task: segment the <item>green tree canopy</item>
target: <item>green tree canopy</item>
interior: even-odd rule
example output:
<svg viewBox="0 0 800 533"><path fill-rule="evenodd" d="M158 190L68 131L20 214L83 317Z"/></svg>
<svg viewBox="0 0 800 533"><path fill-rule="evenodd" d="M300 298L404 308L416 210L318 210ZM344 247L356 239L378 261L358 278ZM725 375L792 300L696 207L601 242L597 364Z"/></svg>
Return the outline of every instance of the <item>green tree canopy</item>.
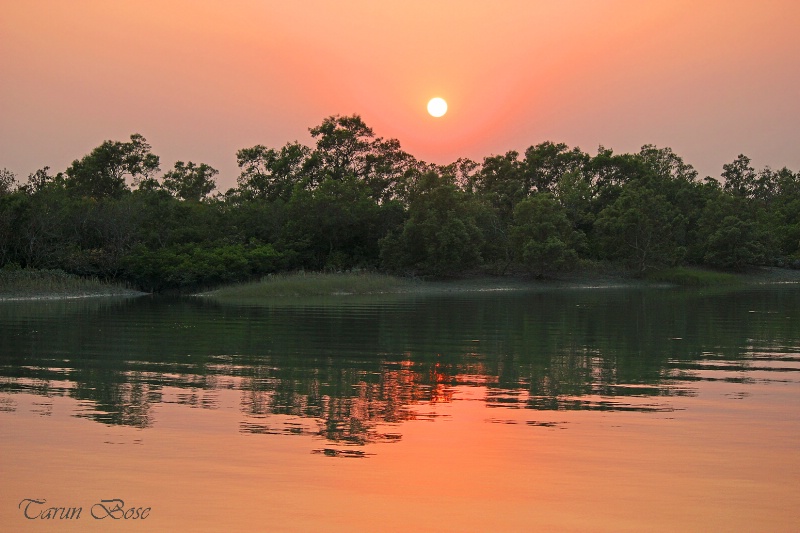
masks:
<svg viewBox="0 0 800 533"><path fill-rule="evenodd" d="M177 161L174 166L174 169L164 174L163 179L163 187L177 198L188 201L198 202L206 198L216 187L214 177L219 171L203 163L197 165L191 161L185 164L181 161Z"/></svg>
<svg viewBox="0 0 800 533"><path fill-rule="evenodd" d="M12 192L16 183L16 175L11 171L5 168L0 171L0 196L4 196Z"/></svg>
<svg viewBox="0 0 800 533"><path fill-rule="evenodd" d="M611 204L600 212L595 225L599 235L600 245L604 256L610 259L619 260L641 274L655 267L675 264L681 260L687 251L678 244L679 237L685 232L686 219L680 211L670 204L665 196L658 191L640 184L625 187L618 198Z"/></svg>
<svg viewBox="0 0 800 533"><path fill-rule="evenodd" d="M390 269L443 277L460 273L479 265L484 238L476 221L481 207L473 198L434 172L423 175L411 196L409 207L409 217L400 232L388 235L381 243L381 257L385 266Z"/></svg>
<svg viewBox="0 0 800 533"><path fill-rule="evenodd" d="M703 262L711 266L732 269L741 269L749 265L761 264L764 260L769 236L758 222L755 210L747 208L747 201L737 194L718 194L707 203L700 219L699 245L704 252Z"/></svg>
<svg viewBox="0 0 800 533"><path fill-rule="evenodd" d="M95 198L118 197L129 188L125 178L132 178L134 185L140 181L152 177L159 169L159 157L151 153L151 147L140 134L132 134L129 142L106 141L80 160L75 160L67 170L66 186L81 195Z"/></svg>
<svg viewBox="0 0 800 533"><path fill-rule="evenodd" d="M553 192L561 176L569 172L580 171L589 162L590 157L578 148L570 149L565 143L553 143L548 141L528 148L525 152L522 164L522 173L525 185L524 187L528 195L534 192Z"/></svg>
<svg viewBox="0 0 800 533"><path fill-rule="evenodd" d="M367 157L371 151L375 136L373 130L364 123L360 116L356 115L348 116L335 115L324 119L322 124L309 130L312 136L316 141L316 151L321 166L328 175L334 179L343 179L346 175L362 178L366 175L367 165Z"/></svg>
<svg viewBox="0 0 800 533"><path fill-rule="evenodd" d="M518 261L538 277L542 277L547 273L571 267L577 259L575 246L580 239L580 234L574 230L563 207L551 195L544 193L535 195L518 203L514 211L514 223L511 229L511 241L514 254Z"/></svg>
<svg viewBox="0 0 800 533"><path fill-rule="evenodd" d="M274 149L259 145L250 148L242 149L237 152L237 162L241 172L237 180L239 190L246 198L255 198L270 201L281 200L288 201L296 185L306 186L310 180L309 164L310 148L296 142L287 144L279 150Z"/></svg>

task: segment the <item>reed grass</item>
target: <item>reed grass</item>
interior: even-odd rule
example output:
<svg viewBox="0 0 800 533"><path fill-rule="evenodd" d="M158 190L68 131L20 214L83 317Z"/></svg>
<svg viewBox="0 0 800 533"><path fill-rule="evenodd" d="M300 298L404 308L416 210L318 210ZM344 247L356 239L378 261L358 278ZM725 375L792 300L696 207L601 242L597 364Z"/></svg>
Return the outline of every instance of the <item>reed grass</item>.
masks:
<svg viewBox="0 0 800 533"><path fill-rule="evenodd" d="M343 295L393 295L412 294L419 295L474 291L515 290L550 290L561 287L582 287L587 281L599 286L617 287L622 286L647 286L654 283L699 288L716 287L732 288L752 282L751 277L699 268L679 267L652 272L644 278L633 279L611 268L579 270L559 281L547 282L510 277L482 277L445 281L425 281L375 273L315 273L301 272L269 275L256 282L237 284L223 287L199 295L227 301L252 302L283 301L313 298L325 298Z"/></svg>
<svg viewBox="0 0 800 533"><path fill-rule="evenodd" d="M677 267L650 273L646 276L647 280L656 282L667 283L688 287L705 287L720 286L724 285L729 286L742 284L744 280L735 274L704 269L685 267Z"/></svg>
<svg viewBox="0 0 800 533"><path fill-rule="evenodd" d="M315 273L297 272L299 273L278 274L267 276L256 282L238 284L224 287L202 294L208 296L224 299L261 299L318 296L351 295L380 294L406 292L414 289L418 284L413 281L389 275L373 273Z"/></svg>
<svg viewBox="0 0 800 533"><path fill-rule="evenodd" d="M121 295L134 294L135 292L121 285L104 282L95 278L82 278L60 270L38 269L0 269L0 299L53 298L61 298L103 295Z"/></svg>

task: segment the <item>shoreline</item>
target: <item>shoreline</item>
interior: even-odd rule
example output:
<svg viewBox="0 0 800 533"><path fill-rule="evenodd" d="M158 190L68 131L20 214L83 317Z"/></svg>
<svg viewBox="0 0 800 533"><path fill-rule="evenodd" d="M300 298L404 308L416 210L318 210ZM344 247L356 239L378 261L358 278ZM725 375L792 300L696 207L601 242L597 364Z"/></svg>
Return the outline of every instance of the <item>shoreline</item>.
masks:
<svg viewBox="0 0 800 533"><path fill-rule="evenodd" d="M129 292L111 292L74 294L70 293L66 294L62 293L38 294L34 295L14 295L0 294L0 303L4 302L39 301L49 301L72 300L96 298L124 298L144 296L149 293L134 291Z"/></svg>
<svg viewBox="0 0 800 533"><path fill-rule="evenodd" d="M449 280L425 280L392 276L381 274L341 274L295 273L277 274L259 282L230 285L186 295L216 300L260 300L317 297L366 296L458 293L463 292L498 292L532 290L643 288L661 288L682 287L680 283L644 278L635 278L621 274L607 274L588 271L582 271L545 279L540 279L517 275L502 276L478 275ZM99 287L97 291L88 291L84 288L75 290L38 291L27 288L16 291L0 292L0 302L75 300L93 298L138 297L150 294L130 289ZM760 267L744 273L733 274L737 283L724 283L683 287L692 289L703 289L719 286L744 287L800 285L800 270L771 267ZM271 280L291 280L303 288L262 294L248 294L248 288L265 287ZM387 286L373 289L358 286L358 280L370 276L378 277L385 281ZM316 286L337 278L347 279L346 286Z"/></svg>
<svg viewBox="0 0 800 533"><path fill-rule="evenodd" d="M355 273L331 274L305 273L283 274L265 278L261 281L231 285L197 293L191 296L212 300L252 302L283 301L291 299L332 298L347 296L376 296L423 295L474 292L491 292L553 290L576 290L642 288L683 288L693 290L728 287L734 289L762 286L800 285L800 271L765 267L734 275L717 273L709 283L687 284L672 282L661 279L636 278L620 274L610 274L584 271L566 274L559 277L540 279L520 275L498 276L473 276L450 280L425 280L394 277L381 274L359 274ZM385 286L381 286L381 280L385 281Z"/></svg>
<svg viewBox="0 0 800 533"><path fill-rule="evenodd" d="M0 301L24 301L77 299L107 297L130 297L146 294L140 291L132 289L120 283L109 282L89 277L82 277L59 270L36 269L5 268L0 270Z"/></svg>

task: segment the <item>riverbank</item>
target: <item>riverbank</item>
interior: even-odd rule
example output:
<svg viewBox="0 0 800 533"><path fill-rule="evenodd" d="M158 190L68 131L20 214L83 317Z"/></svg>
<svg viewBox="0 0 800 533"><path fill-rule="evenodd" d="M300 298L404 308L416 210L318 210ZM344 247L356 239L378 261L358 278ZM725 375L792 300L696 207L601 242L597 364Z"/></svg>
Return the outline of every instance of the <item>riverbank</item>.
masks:
<svg viewBox="0 0 800 533"><path fill-rule="evenodd" d="M99 297L122 296L136 296L144 294L118 284L108 283L92 278L83 278L57 270L21 269L0 270L0 301L27 300L48 300Z"/></svg>
<svg viewBox="0 0 800 533"><path fill-rule="evenodd" d="M655 272L645 277L634 277L613 269L588 269L566 273L546 279L538 279L523 275L497 276L476 275L452 280L435 281L366 272L332 273L301 272L269 275L259 281L225 286L195 295L223 301L260 301L304 298L364 295L422 294L575 288L651 287L680 286L696 288L759 285L800 284L800 270L761 267L752 269L744 273L731 273L684 267ZM64 299L123 296L137 296L146 294L118 284L109 283L91 278L83 278L57 270L18 269L14 270L0 270L0 301Z"/></svg>
<svg viewBox="0 0 800 533"><path fill-rule="evenodd" d="M645 281L618 277L593 275L566 279L537 280L520 276L476 276L447 280L425 280L417 278L407 278L375 273L313 273L300 272L268 276L257 282L230 285L201 293L196 296L223 300L252 301L295 298L416 294L431 294L457 292L477 292L522 290L538 288L612 286L628 286L649 284Z"/></svg>
<svg viewBox="0 0 800 533"><path fill-rule="evenodd" d="M786 283L800 284L800 270L791 270L772 268L760 268L739 274L711 271L703 269L682 268L662 271L643 278L626 275L622 272L594 270L568 273L548 279L537 279L525 276L477 276L444 281L430 281L372 273L295 273L267 276L260 281L226 286L196 295L219 300L254 301L291 298L394 294L422 294L456 292L522 290L565 288L658 287L672 286L701 287L758 285Z"/></svg>

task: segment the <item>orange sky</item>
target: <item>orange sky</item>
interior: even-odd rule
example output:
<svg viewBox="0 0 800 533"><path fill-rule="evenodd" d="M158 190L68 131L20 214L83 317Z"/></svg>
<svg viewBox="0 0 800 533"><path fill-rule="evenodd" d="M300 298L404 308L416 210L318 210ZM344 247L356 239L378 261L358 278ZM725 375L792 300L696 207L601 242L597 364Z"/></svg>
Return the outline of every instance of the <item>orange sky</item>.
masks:
<svg viewBox="0 0 800 533"><path fill-rule="evenodd" d="M637 151L644 143L670 147L705 175L719 176L723 165L744 152L758 166L800 168L800 39L800 4L796 0L726 1L638 0L531 0L492 2L406 0L402 2L344 1L79 0L25 0L0 3L0 164L22 177L46 164L58 172L106 139L125 140L135 131L147 137L166 170L176 160L205 162L220 170L220 189L236 184L235 151L260 143L274 148L295 140L312 145L308 130L330 115L359 113L378 136L399 138L403 148L422 160L446 164L461 156L477 159L546 141L563 142L594 154L601 144L618 152ZM449 113L435 120L424 111L427 99L437 95L449 100Z"/></svg>

